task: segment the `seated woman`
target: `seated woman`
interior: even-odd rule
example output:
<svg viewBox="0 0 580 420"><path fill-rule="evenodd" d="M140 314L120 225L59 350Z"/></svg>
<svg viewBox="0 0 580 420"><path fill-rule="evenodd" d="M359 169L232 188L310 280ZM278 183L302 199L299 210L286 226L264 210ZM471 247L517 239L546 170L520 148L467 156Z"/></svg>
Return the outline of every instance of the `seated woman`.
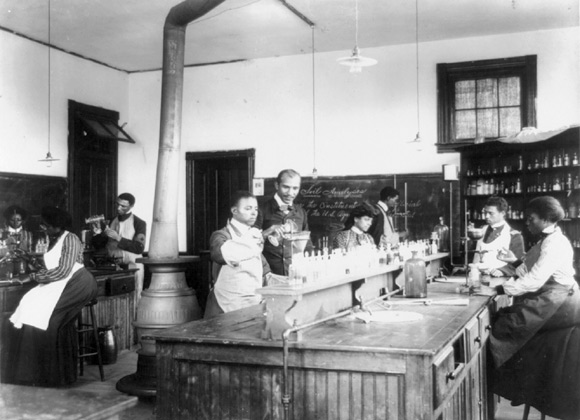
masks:
<svg viewBox="0 0 580 420"><path fill-rule="evenodd" d="M4 211L3 215L5 222L5 227L0 230L0 239L4 240L9 248L18 248L29 253L32 249L32 244L33 240L31 232L24 228L28 214L24 209L16 205L11 205Z"/></svg>
<svg viewBox="0 0 580 420"><path fill-rule="evenodd" d="M263 237L261 231L253 227L258 214L258 204L254 195L246 191L238 191L231 199L231 217L224 228L212 233L210 240L210 254L212 262L212 277L214 281L214 285L208 297L204 317L207 318L257 304L261 301L261 296L254 291L264 285L266 277L271 270L262 253L263 245Z"/></svg>
<svg viewBox="0 0 580 420"><path fill-rule="evenodd" d="M349 250L356 247L363 246L376 246L373 238L370 234L366 233L371 226L375 212L374 208L370 205L366 203L353 208L346 221L344 229L337 234L333 240L333 249Z"/></svg>
<svg viewBox="0 0 580 420"><path fill-rule="evenodd" d="M527 226L530 232L540 238L521 260L517 260L512 252L506 249L503 260L512 264L515 276L494 290L487 287L482 287L483 294L498 293L513 296L513 305L499 310L492 326L490 344L494 365L492 388L495 393L512 401L512 405L529 404L549 416L566 419L580 419L580 355L580 292L574 277L573 248L556 223L564 218L564 212L559 202L553 197L544 196L533 199L526 208Z"/></svg>
<svg viewBox="0 0 580 420"><path fill-rule="evenodd" d="M71 225L71 217L67 212L55 207L44 207L41 212L42 220L41 228L45 230L49 238L49 250L44 254L45 268L30 276L40 284L24 295L18 307L10 319L15 328L11 332L10 364L7 377L9 382L27 385L48 387L67 385L77 380L77 343L75 319L85 305L97 296L97 284L95 279L83 264L83 249L80 239L66 228Z"/></svg>

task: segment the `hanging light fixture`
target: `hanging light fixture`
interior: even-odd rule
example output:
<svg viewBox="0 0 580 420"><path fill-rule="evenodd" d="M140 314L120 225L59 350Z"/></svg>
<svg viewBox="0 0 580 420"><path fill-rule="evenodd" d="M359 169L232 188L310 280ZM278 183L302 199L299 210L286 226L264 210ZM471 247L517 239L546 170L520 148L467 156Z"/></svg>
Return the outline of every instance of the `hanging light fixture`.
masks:
<svg viewBox="0 0 580 420"><path fill-rule="evenodd" d="M51 98L51 1L49 0L48 3L48 102L47 100L48 108L48 150L45 159L39 159L39 162L46 162L47 166L50 167L52 166L52 162L61 160L52 157L50 150L50 141L51 133L50 135L51 123L51 106L50 102Z"/></svg>
<svg viewBox="0 0 580 420"><path fill-rule="evenodd" d="M419 83L419 27L418 23L419 19L419 15L418 0L416 0L415 26L416 60L416 99L417 121L417 133L414 139L408 142L415 144L418 151L421 151L423 146L421 137L420 136L420 111L419 102L420 102Z"/></svg>
<svg viewBox="0 0 580 420"><path fill-rule="evenodd" d="M312 132L313 140L313 164L312 177L315 181L318 177L318 172L316 166L316 105L315 82L315 54L314 31L315 28L313 24L311 27L312 31L312 94L312 124L313 134Z"/></svg>
<svg viewBox="0 0 580 420"><path fill-rule="evenodd" d="M352 56L340 58L337 60L339 64L344 65L350 67L350 73L360 73L363 67L371 66L376 64L377 60L370 58L364 57L360 55L360 51L358 47L358 22L359 18L358 7L358 0L355 0L355 45L352 52Z"/></svg>

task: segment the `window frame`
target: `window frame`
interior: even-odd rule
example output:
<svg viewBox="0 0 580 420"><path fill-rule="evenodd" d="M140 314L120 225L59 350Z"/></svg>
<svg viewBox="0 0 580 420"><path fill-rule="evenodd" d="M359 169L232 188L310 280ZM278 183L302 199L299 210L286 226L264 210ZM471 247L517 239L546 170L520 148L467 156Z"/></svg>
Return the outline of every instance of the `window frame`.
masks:
<svg viewBox="0 0 580 420"><path fill-rule="evenodd" d="M536 126L537 67L537 55L532 55L525 56L454 63L437 63L437 81L438 103L437 115L438 123L438 141L436 145L439 152L454 152L462 146L475 143L473 139L454 141L455 135L454 119L455 109L455 83L462 80L492 78L515 76L520 77L521 83L521 119L522 127Z"/></svg>

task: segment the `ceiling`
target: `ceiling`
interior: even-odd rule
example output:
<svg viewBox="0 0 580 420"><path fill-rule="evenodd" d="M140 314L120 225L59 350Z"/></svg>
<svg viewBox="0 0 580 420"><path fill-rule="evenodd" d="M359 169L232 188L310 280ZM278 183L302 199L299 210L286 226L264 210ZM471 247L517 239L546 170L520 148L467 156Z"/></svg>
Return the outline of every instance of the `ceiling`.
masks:
<svg viewBox="0 0 580 420"><path fill-rule="evenodd" d="M0 28L40 42L49 43L48 6L50 5L50 43L58 48L127 72L156 70L162 68L162 42L164 21L171 7L182 0L0 0ZM355 0L226 0L219 6L189 25L186 32L186 66L310 53L312 46L312 32L308 25L283 4L288 3L315 24L314 31L315 52L338 51L337 58L345 55L345 50L351 50L355 43ZM358 45L363 51L365 48L416 42L416 5L419 11L418 37L420 42L579 26L579 0L357 0L359 15Z"/></svg>

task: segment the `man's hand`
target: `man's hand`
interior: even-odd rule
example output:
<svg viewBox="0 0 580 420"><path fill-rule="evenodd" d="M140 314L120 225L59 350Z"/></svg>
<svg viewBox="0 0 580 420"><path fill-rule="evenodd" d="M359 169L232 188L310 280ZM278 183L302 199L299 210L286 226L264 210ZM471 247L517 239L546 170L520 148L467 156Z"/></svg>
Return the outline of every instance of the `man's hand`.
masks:
<svg viewBox="0 0 580 420"><path fill-rule="evenodd" d="M107 227L104 231L105 235L111 239L118 241L120 241L122 238L119 233L118 233L114 230Z"/></svg>
<svg viewBox="0 0 580 420"><path fill-rule="evenodd" d="M489 274L493 277L500 277L505 276L503 272L501 270L497 269L493 268L495 269L491 269Z"/></svg>
<svg viewBox="0 0 580 420"><path fill-rule="evenodd" d="M91 223L91 228L94 235L100 235L102 232L102 230L99 222L93 222L95 223Z"/></svg>
<svg viewBox="0 0 580 420"><path fill-rule="evenodd" d="M276 234L279 236L281 236L285 233L283 225L279 224L278 224L270 226L268 229L262 231L262 236L265 238L271 235Z"/></svg>

